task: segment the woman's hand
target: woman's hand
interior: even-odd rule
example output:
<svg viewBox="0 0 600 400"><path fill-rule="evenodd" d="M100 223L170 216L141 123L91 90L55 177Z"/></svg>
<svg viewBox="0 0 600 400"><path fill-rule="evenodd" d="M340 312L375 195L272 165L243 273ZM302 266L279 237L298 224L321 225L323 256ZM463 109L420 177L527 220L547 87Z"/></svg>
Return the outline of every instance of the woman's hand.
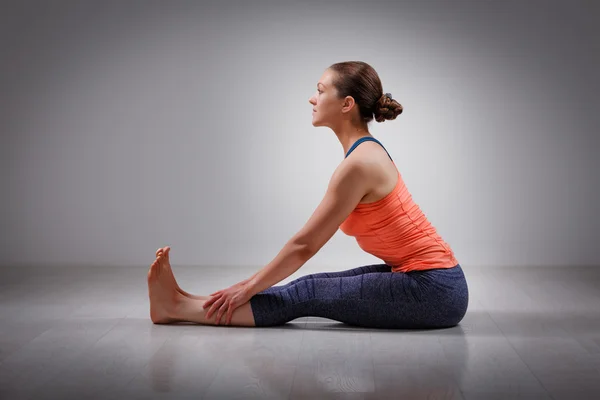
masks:
<svg viewBox="0 0 600 400"><path fill-rule="evenodd" d="M206 315L207 320L218 308L218 312L216 316L216 325L219 325L220 320L225 312L227 312L225 325L228 325L231 321L233 310L249 301L252 296L247 282L240 282L226 289L221 290L211 294L209 299L205 301L203 308L205 309L210 308Z"/></svg>

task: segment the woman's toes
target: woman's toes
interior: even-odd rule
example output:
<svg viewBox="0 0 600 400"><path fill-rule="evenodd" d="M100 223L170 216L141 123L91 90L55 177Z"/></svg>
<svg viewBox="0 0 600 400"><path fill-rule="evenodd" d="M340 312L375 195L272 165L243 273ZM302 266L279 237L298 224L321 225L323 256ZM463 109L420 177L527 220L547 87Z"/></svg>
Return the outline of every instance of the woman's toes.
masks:
<svg viewBox="0 0 600 400"><path fill-rule="evenodd" d="M169 247L167 246L164 247L157 250L156 254L157 258L158 256L165 253L167 248Z"/></svg>

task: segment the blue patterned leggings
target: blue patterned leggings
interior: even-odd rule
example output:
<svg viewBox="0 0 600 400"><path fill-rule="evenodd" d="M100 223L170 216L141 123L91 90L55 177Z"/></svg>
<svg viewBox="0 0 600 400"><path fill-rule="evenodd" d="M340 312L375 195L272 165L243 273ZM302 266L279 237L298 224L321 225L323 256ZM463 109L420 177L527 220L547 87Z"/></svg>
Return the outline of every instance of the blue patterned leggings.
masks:
<svg viewBox="0 0 600 400"><path fill-rule="evenodd" d="M355 326L374 328L397 328L402 329L421 328L442 328L456 326L466 314L469 299L468 286L460 264L448 269L432 269L423 271L391 272L391 266L384 264L373 264L339 272L325 272L303 276L284 285L271 287L253 296L250 302L256 325L260 327L281 325L300 317L313 316L331 319Z"/></svg>

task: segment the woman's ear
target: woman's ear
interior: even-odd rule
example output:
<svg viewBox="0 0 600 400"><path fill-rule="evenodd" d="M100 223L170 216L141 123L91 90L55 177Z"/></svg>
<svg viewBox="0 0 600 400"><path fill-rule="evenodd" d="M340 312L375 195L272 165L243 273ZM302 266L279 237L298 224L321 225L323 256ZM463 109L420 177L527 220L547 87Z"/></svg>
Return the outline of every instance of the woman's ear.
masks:
<svg viewBox="0 0 600 400"><path fill-rule="evenodd" d="M351 96L346 96L344 100L342 111L345 112L347 112L351 110L355 103L354 98Z"/></svg>

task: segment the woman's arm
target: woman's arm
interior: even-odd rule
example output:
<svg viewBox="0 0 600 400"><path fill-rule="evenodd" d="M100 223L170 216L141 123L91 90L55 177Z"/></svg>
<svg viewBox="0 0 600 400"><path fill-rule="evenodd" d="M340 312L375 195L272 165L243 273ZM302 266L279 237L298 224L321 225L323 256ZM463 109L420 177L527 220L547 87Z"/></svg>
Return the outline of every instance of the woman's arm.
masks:
<svg viewBox="0 0 600 400"><path fill-rule="evenodd" d="M288 242L271 262L245 281L250 295L252 296L270 287L288 277L296 271L316 254L308 250L307 246L303 245L297 244L293 240Z"/></svg>
<svg viewBox="0 0 600 400"><path fill-rule="evenodd" d="M318 252L335 233L364 196L369 192L371 175L368 171L369 164L358 160L357 161L343 162L336 170L330 180L325 196L303 228L289 240L273 261L248 279L246 290L252 295L262 291L291 275Z"/></svg>

